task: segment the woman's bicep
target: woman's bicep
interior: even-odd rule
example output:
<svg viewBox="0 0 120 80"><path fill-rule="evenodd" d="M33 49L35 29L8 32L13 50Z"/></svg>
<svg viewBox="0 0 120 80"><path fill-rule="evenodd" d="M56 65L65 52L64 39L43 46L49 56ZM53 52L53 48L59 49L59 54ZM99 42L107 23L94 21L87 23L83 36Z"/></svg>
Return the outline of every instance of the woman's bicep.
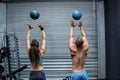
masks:
<svg viewBox="0 0 120 80"><path fill-rule="evenodd" d="M30 41L28 40L26 40L26 46L27 52L29 52L30 46Z"/></svg>

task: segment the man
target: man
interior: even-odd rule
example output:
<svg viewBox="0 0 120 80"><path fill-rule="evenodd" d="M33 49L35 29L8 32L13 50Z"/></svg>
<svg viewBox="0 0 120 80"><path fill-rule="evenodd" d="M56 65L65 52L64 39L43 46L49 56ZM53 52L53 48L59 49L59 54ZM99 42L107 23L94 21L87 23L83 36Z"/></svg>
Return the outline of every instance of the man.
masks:
<svg viewBox="0 0 120 80"><path fill-rule="evenodd" d="M80 21L78 26L79 26L82 37L78 36L80 37L76 37L78 38L74 41L74 29L76 25L75 26L74 21L71 21L70 35L69 44L69 48L71 53L72 63L72 70L73 72L70 77L70 80L88 80L88 76L86 71L85 68L85 59L86 59L89 47L88 41L84 30L83 28L82 21Z"/></svg>

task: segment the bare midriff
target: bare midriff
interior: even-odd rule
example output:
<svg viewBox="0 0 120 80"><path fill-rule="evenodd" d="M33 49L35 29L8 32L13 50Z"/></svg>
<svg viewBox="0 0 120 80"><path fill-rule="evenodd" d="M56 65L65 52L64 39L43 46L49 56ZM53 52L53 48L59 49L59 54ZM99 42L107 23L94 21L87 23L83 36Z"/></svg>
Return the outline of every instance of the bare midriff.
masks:
<svg viewBox="0 0 120 80"><path fill-rule="evenodd" d="M42 64L38 64L38 66L36 68L35 66L31 64L31 71L39 71L44 69Z"/></svg>

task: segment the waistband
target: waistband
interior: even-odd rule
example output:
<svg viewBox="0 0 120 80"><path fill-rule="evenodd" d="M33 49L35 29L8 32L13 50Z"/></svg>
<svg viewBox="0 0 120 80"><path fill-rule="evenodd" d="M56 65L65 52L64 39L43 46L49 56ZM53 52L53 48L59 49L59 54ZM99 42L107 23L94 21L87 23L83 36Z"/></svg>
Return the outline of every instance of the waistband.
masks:
<svg viewBox="0 0 120 80"><path fill-rule="evenodd" d="M81 70L77 72L72 72L72 74L83 73L83 72L86 73L88 72L85 70Z"/></svg>

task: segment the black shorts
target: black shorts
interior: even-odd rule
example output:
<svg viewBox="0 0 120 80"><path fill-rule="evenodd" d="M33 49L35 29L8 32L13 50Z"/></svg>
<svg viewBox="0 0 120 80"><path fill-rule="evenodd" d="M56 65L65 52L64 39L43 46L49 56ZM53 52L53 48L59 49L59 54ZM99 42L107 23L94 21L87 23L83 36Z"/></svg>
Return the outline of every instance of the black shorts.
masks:
<svg viewBox="0 0 120 80"><path fill-rule="evenodd" d="M30 74L29 80L46 80L45 74L44 70L40 70L42 71L31 71Z"/></svg>

